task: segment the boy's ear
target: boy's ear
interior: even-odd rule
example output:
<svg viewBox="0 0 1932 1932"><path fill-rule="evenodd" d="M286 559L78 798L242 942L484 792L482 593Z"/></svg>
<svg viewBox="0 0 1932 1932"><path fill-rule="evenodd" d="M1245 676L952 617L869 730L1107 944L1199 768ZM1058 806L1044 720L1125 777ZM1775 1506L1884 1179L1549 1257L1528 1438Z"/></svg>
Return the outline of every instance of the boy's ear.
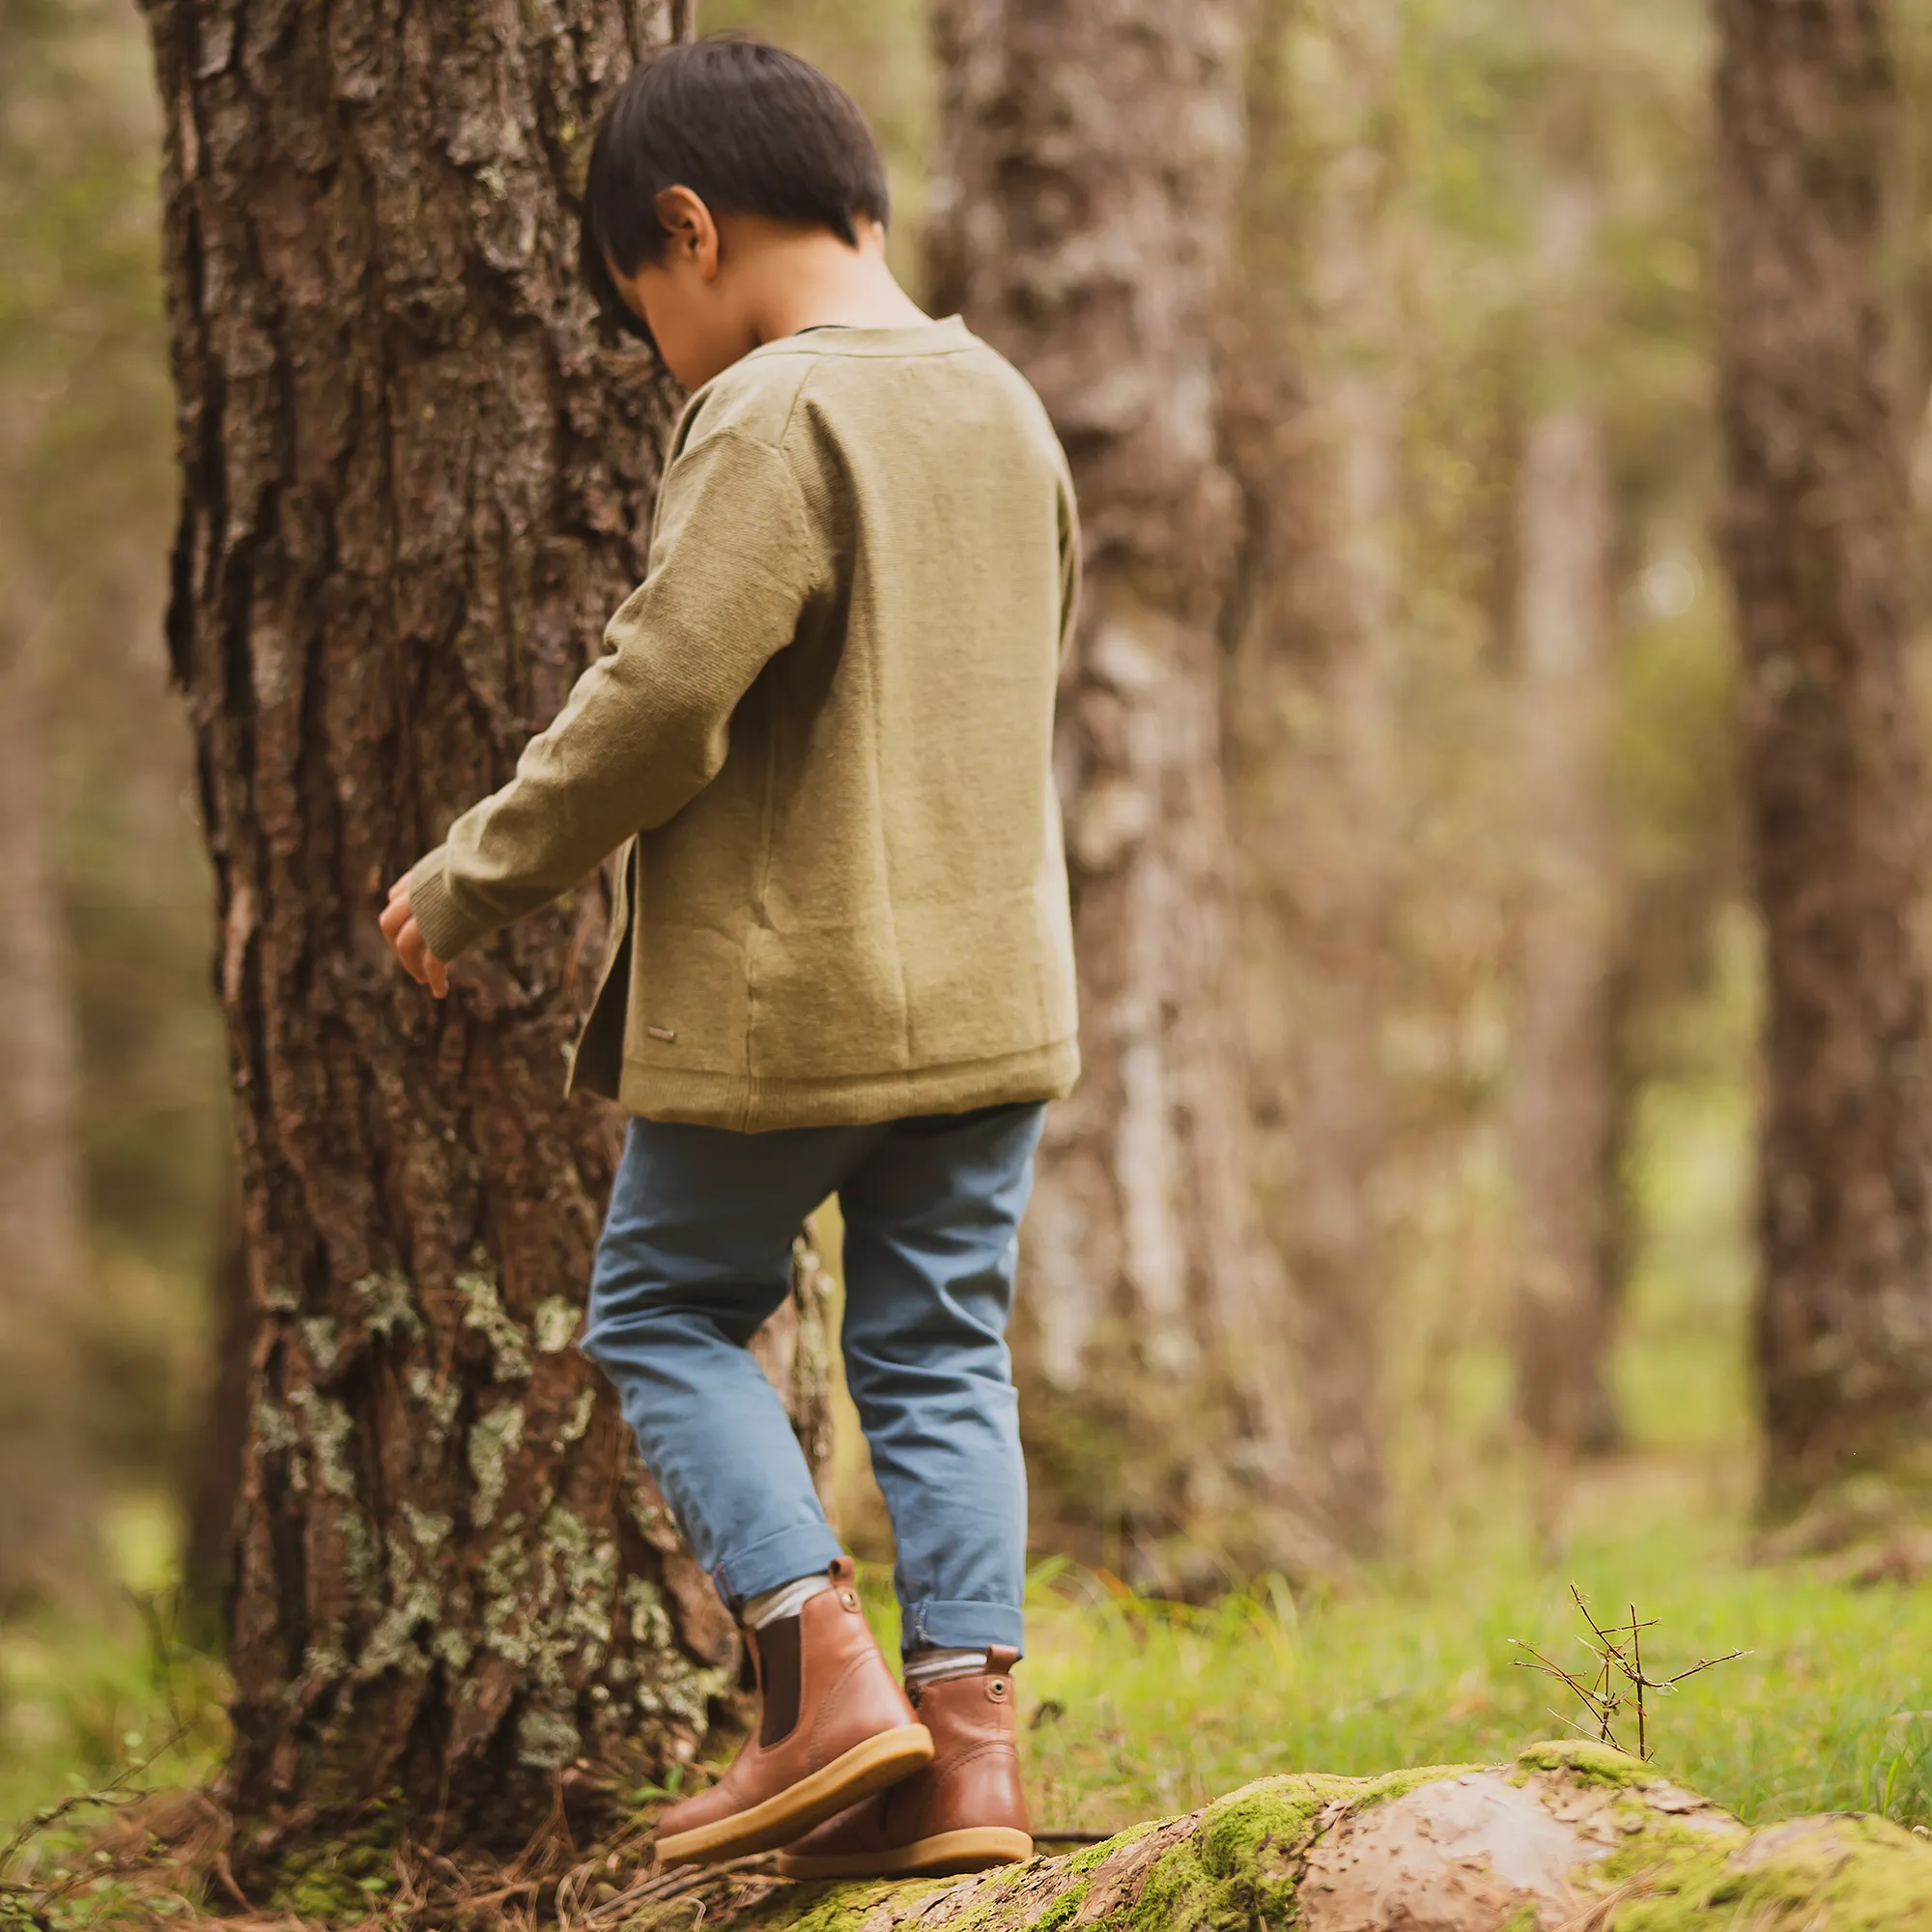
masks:
<svg viewBox="0 0 1932 1932"><path fill-rule="evenodd" d="M718 228L707 206L694 190L680 185L662 189L653 201L657 218L670 239L670 250L696 267L708 281L717 271L719 247Z"/></svg>

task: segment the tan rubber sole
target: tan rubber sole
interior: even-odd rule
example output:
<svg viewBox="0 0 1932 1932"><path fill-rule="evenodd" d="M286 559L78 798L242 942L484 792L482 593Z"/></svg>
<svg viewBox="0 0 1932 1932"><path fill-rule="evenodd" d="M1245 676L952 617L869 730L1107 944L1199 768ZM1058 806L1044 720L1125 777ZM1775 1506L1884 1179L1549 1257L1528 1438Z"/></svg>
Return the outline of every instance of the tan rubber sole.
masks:
<svg viewBox="0 0 1932 1932"><path fill-rule="evenodd" d="M849 1805L910 1776L930 1762L935 1747L925 1726L914 1724L876 1734L772 1798L729 1817L657 1840L656 1851L660 1864L715 1862L774 1849L792 1841Z"/></svg>
<svg viewBox="0 0 1932 1932"><path fill-rule="evenodd" d="M1034 1842L1028 1833L1011 1828L985 1827L955 1830L916 1840L899 1849L879 1854L816 1857L781 1853L778 1865L784 1876L802 1879L957 1875L1025 1861L1034 1856Z"/></svg>

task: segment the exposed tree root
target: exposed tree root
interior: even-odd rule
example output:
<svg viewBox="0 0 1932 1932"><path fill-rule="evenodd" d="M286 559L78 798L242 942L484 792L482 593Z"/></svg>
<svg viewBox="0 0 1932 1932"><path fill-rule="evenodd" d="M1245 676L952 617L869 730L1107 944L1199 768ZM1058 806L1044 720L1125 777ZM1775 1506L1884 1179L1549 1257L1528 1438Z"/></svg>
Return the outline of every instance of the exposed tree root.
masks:
<svg viewBox="0 0 1932 1932"><path fill-rule="evenodd" d="M635 1835L584 1857L553 1845L488 1871L403 1850L379 1908L316 1915L321 1894L239 1913L205 1862L222 1835L196 1801L176 1801L185 1832L173 1856L116 1865L80 1889L37 1911L24 1894L0 1905L0 1924L136 1928L193 1925L234 1932L303 1932L324 1925L387 1932L1055 1932L1087 1925L1134 1932L1685 1932L1720 1927L1771 1932L1932 1932L1932 1843L1880 1818L1843 1814L1792 1821L1754 1831L1634 1759L1593 1743L1534 1746L1510 1766L1416 1769L1367 1779L1296 1773L1262 1779L1194 1813L1142 1826L1082 1851L974 1878L831 1886L784 1881L766 1859L710 1871L661 1871L639 1862ZM165 1894L185 1895L187 1862L198 1861L199 1917L156 1910Z"/></svg>

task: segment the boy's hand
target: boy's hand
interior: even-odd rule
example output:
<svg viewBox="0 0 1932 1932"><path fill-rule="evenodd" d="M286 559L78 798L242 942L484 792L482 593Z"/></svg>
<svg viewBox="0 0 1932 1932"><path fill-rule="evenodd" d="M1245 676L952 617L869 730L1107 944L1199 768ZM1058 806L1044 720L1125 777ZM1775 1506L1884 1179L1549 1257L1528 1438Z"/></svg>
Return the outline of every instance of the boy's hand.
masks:
<svg viewBox="0 0 1932 1932"><path fill-rule="evenodd" d="M412 913L409 894L409 882L407 874L391 885L388 903L380 921L383 933L410 976L419 983L427 985L438 999L446 997L448 986L446 966L430 952Z"/></svg>

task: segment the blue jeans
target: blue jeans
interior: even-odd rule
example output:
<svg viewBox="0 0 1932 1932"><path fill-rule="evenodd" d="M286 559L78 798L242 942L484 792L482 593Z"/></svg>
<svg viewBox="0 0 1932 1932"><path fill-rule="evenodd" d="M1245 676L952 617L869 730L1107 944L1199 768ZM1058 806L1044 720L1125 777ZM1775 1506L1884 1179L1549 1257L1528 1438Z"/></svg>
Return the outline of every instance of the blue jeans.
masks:
<svg viewBox="0 0 1932 1932"><path fill-rule="evenodd" d="M631 1122L594 1269L584 1348L617 1385L624 1414L690 1545L730 1605L823 1569L840 1554L781 1404L746 1346L789 1293L791 1242L807 1215L831 1194L838 1195L845 1223L843 1350L847 1378L895 1529L905 1648L1021 1646L1027 1492L1006 1335L1020 1224L1044 1108L1026 1104L853 1127L785 1129L756 1134L639 1120Z"/></svg>

